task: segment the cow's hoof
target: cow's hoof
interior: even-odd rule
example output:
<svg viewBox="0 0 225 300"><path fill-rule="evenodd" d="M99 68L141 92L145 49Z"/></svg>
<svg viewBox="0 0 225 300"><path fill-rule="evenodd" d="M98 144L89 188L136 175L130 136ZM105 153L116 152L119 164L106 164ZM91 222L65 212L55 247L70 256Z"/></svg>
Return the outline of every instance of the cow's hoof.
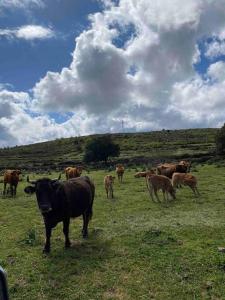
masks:
<svg viewBox="0 0 225 300"><path fill-rule="evenodd" d="M50 248L44 248L42 252L44 253L42 254L49 254L50 252Z"/></svg>
<svg viewBox="0 0 225 300"><path fill-rule="evenodd" d="M71 246L71 242L66 242L65 244L65 248L70 248Z"/></svg>

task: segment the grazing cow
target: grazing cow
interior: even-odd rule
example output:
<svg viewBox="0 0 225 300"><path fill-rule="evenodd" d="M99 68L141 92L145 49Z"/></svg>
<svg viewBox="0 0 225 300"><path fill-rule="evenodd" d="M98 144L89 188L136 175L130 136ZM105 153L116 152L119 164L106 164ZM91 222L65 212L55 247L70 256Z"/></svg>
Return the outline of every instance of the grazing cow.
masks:
<svg viewBox="0 0 225 300"><path fill-rule="evenodd" d="M44 178L34 181L30 181L28 176L27 180L34 186L30 186L32 193L36 193L37 202L44 219L46 234L46 242L43 251L45 253L50 253L50 241L52 228L54 228L59 222L63 222L63 230L65 237L65 247L68 248L71 244L69 238L69 228L70 218L74 218L83 215L83 225L82 234L85 239L88 235L88 223L92 216L92 209L95 191L95 187L91 180L86 176L82 177L70 179L66 181L60 181L57 179L52 180L48 178Z"/></svg>
<svg viewBox="0 0 225 300"><path fill-rule="evenodd" d="M157 192L157 191L161 189L163 193L163 196L165 202L165 194L166 192L167 200L168 202L168 192L174 200L175 199L176 199L175 195L175 191L173 187L169 178L165 176L161 175L156 175L152 174L148 176L147 177L147 186L151 197L153 202L154 202L153 194L153 190L156 198L157 198L158 202L160 202Z"/></svg>
<svg viewBox="0 0 225 300"><path fill-rule="evenodd" d="M76 178L81 176L83 168L80 166L76 166L78 167L67 167L65 170L66 178L67 180L72 178Z"/></svg>
<svg viewBox="0 0 225 300"><path fill-rule="evenodd" d="M140 172L135 173L134 177L137 178L144 177L146 181L146 185L148 189L148 184L147 180L148 176L152 176L150 175L155 174L155 171L156 170L152 169L151 170Z"/></svg>
<svg viewBox="0 0 225 300"><path fill-rule="evenodd" d="M188 166L183 164L173 164L166 163L164 164L158 165L156 168L158 176L159 175L163 175L171 179L173 174L173 173L177 172L182 173L186 173L188 169Z"/></svg>
<svg viewBox="0 0 225 300"><path fill-rule="evenodd" d="M111 175L106 175L104 178L104 183L107 196L107 198L111 197L111 198L115 197L113 195L113 185L115 177Z"/></svg>
<svg viewBox="0 0 225 300"><path fill-rule="evenodd" d="M155 172L152 168L151 170L140 172L135 173L134 177L136 178L145 177L146 177L152 174L155 174Z"/></svg>
<svg viewBox="0 0 225 300"><path fill-rule="evenodd" d="M180 165L186 166L187 170L186 172L189 173L191 169L191 162L186 161L182 160L184 161L180 161L179 164Z"/></svg>
<svg viewBox="0 0 225 300"><path fill-rule="evenodd" d="M6 187L8 183L10 186L10 190L11 196L15 196L16 195L16 191L19 180L19 176L21 173L21 171L19 170L6 170L4 174L4 178L3 180L4 184L4 188L3 195L7 194L6 193Z"/></svg>
<svg viewBox="0 0 225 300"><path fill-rule="evenodd" d="M174 173L172 177L172 184L174 188L178 188L177 187L182 185L189 186L192 190L195 196L199 196L200 194L197 187L197 178L193 175L189 173Z"/></svg>
<svg viewBox="0 0 225 300"><path fill-rule="evenodd" d="M116 171L118 178L119 182L123 183L122 182L123 176L125 169L123 165L122 164L118 164L117 166L116 164Z"/></svg>

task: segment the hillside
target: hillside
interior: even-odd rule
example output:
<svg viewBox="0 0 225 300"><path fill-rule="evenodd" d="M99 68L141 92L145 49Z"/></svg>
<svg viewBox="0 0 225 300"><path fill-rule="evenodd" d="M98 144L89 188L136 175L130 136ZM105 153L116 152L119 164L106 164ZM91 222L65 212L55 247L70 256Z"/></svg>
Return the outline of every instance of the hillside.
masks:
<svg viewBox="0 0 225 300"><path fill-rule="evenodd" d="M119 144L121 149L120 157L116 158L113 162L119 161L132 164L145 163L165 159L175 159L192 157L211 156L215 148L215 136L218 129L209 128L211 129L166 130L141 133L121 133L112 135L113 141ZM11 168L17 167L27 169L57 169L65 166L82 162L85 144L92 136L80 137L63 138L52 141L23 146L16 146L16 147L0 149L0 169Z"/></svg>

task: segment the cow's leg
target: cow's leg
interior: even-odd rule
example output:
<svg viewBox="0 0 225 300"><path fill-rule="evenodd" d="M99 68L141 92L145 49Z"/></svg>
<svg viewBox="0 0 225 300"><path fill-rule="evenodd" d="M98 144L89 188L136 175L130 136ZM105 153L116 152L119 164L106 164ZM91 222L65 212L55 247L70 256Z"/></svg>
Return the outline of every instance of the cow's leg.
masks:
<svg viewBox="0 0 225 300"><path fill-rule="evenodd" d="M83 213L83 225L82 234L83 238L87 238L88 236L88 230L89 216L87 212Z"/></svg>
<svg viewBox="0 0 225 300"><path fill-rule="evenodd" d="M158 190L154 189L154 193L156 197L158 202L161 202L158 196L157 191Z"/></svg>
<svg viewBox="0 0 225 300"><path fill-rule="evenodd" d="M164 202L166 202L165 193L164 189L162 192L163 192L163 198Z"/></svg>
<svg viewBox="0 0 225 300"><path fill-rule="evenodd" d="M45 224L46 236L46 240L45 245L43 251L43 253L49 253L50 251L50 246L51 230L52 230L50 226L51 225Z"/></svg>
<svg viewBox="0 0 225 300"><path fill-rule="evenodd" d="M10 184L10 193L12 197L14 193L13 190L13 186L14 185Z"/></svg>
<svg viewBox="0 0 225 300"><path fill-rule="evenodd" d="M151 184L146 180L147 189L148 189L150 196L153 202L155 202L153 195L153 189Z"/></svg>
<svg viewBox="0 0 225 300"><path fill-rule="evenodd" d="M7 184L8 183L4 182L4 186L3 195L7 194L6 193L6 188Z"/></svg>
<svg viewBox="0 0 225 300"><path fill-rule="evenodd" d="M17 184L14 185L13 195L16 196Z"/></svg>
<svg viewBox="0 0 225 300"><path fill-rule="evenodd" d="M106 189L107 199L108 197L108 190L109 189L105 188Z"/></svg>
<svg viewBox="0 0 225 300"><path fill-rule="evenodd" d="M155 201L153 195L153 191L151 189L150 194L151 198L154 203Z"/></svg>
<svg viewBox="0 0 225 300"><path fill-rule="evenodd" d="M111 197L114 198L113 191L113 189L111 189Z"/></svg>
<svg viewBox="0 0 225 300"><path fill-rule="evenodd" d="M65 236L65 248L69 248L71 245L71 243L69 239L69 228L70 220L69 218L64 220L63 221L63 232Z"/></svg>
<svg viewBox="0 0 225 300"><path fill-rule="evenodd" d="M196 195L195 188L192 186L190 186L190 187L196 197Z"/></svg>
<svg viewBox="0 0 225 300"><path fill-rule="evenodd" d="M195 189L198 195L199 197L200 195L200 193L196 185Z"/></svg>

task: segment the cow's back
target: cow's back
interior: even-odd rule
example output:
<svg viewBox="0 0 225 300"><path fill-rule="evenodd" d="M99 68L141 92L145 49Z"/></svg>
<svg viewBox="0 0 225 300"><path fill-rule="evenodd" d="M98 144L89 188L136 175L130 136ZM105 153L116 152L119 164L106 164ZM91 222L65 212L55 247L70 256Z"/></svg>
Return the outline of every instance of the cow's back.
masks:
<svg viewBox="0 0 225 300"><path fill-rule="evenodd" d="M16 170L6 170L4 174L4 183L9 183L15 185L17 185L19 180L19 175L18 175Z"/></svg>
<svg viewBox="0 0 225 300"><path fill-rule="evenodd" d="M84 212L93 210L92 209L93 200L94 196L93 187L88 182L88 181L82 178L73 178L63 182L65 198L65 200L67 203L67 208L70 215L70 217L76 217L82 215Z"/></svg>

